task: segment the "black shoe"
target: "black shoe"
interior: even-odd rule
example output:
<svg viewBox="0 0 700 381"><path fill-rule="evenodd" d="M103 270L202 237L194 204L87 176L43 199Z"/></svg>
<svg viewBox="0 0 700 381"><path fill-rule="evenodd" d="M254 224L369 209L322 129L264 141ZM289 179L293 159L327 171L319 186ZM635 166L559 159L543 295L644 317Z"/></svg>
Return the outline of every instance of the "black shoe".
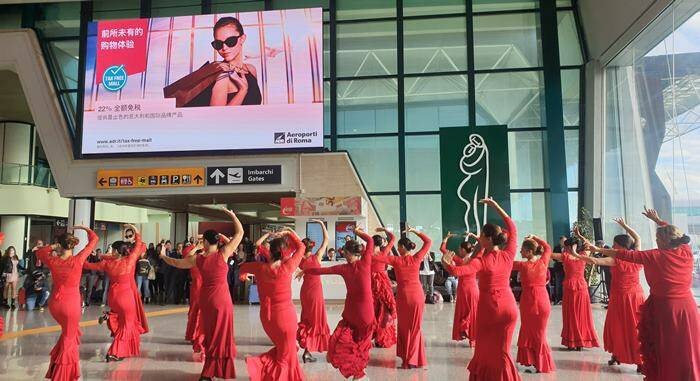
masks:
<svg viewBox="0 0 700 381"><path fill-rule="evenodd" d="M306 362L313 363L317 361L318 360L309 353L305 353L302 357L303 363L308 363Z"/></svg>
<svg viewBox="0 0 700 381"><path fill-rule="evenodd" d="M211 377L207 377L201 376L199 379L199 381L212 381L212 378Z"/></svg>
<svg viewBox="0 0 700 381"><path fill-rule="evenodd" d="M124 360L124 358L121 358L114 355L107 355L106 358L106 362L118 362Z"/></svg>
<svg viewBox="0 0 700 381"><path fill-rule="evenodd" d="M108 313L107 312L103 312L103 314L99 317L98 322L101 325L107 320L109 319Z"/></svg>

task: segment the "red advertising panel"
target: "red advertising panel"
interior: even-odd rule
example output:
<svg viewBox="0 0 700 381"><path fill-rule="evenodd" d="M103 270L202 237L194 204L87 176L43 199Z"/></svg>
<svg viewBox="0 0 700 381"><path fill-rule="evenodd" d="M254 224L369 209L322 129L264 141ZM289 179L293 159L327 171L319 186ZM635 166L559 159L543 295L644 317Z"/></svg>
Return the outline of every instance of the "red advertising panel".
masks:
<svg viewBox="0 0 700 381"><path fill-rule="evenodd" d="M342 215L362 215L362 198L358 196L339 196L337 197L301 198L282 198L280 202L281 207L280 209L281 215L286 217Z"/></svg>

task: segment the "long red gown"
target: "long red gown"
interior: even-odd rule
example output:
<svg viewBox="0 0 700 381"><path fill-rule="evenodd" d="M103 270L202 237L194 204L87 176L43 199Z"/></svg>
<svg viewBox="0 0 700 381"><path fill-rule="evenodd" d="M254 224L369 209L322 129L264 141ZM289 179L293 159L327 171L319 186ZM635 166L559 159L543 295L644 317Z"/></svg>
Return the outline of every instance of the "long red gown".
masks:
<svg viewBox="0 0 700 381"><path fill-rule="evenodd" d="M260 317L264 330L275 346L267 352L257 356L251 356L246 358L247 369L252 381L304 381L304 375L298 362L296 341L297 321L296 310L292 302L291 285L293 274L302 259L305 252L305 246L297 236L291 234L289 239L293 242L295 250L292 256L283 260L279 267L272 267L271 263L249 262L242 264L239 271L242 278L247 274L255 274L260 298Z"/></svg>
<svg viewBox="0 0 700 381"><path fill-rule="evenodd" d="M140 291L136 283L135 277L134 276L131 283L134 300L136 308L138 324L142 327L142 334L148 333L149 329L147 319L143 305ZM117 314L112 311L108 312L107 326L111 333L113 338L119 325L119 318ZM141 236L136 236L139 241L135 241L133 246L129 253L130 257L136 254L137 260L147 249L146 245L141 241L140 242ZM108 261L120 258L117 256L108 255L102 257L102 260Z"/></svg>
<svg viewBox="0 0 700 381"><path fill-rule="evenodd" d="M374 257L375 261L391 265L394 269L398 283L397 292L397 325L398 333L396 354L402 361L402 368L421 367L427 365L424 339L422 333L422 319L425 303L425 295L419 279L419 268L424 256L428 253L432 242L428 236L422 233L417 233L423 242L422 248L413 255L398 256L378 255ZM391 238L394 234L387 233Z"/></svg>
<svg viewBox="0 0 700 381"><path fill-rule="evenodd" d="M319 276L313 275L304 276L302 287L300 291L301 309L301 314L297 332L297 340L300 347L312 352L324 352L328 350L328 341L330 337L330 331L327 320L322 284ZM298 267L304 271L321 267L318 256L312 254L302 260Z"/></svg>
<svg viewBox="0 0 700 381"><path fill-rule="evenodd" d="M347 294L341 320L338 324L330 340L327 359L346 378L352 377L356 379L364 377L369 357L375 325L374 310L372 301L371 272L374 244L371 237L365 233L355 232L358 236L366 242L365 250L360 259L352 263L348 263L325 268L316 268L307 270L309 275L333 274L342 276L347 288Z"/></svg>
<svg viewBox="0 0 700 381"><path fill-rule="evenodd" d="M134 278L135 265L146 246L142 243L141 236L136 234L134 246L127 257L114 258L95 263L84 263L83 268L89 270L104 271L110 278L110 286L108 294L108 300L110 307L110 326L113 330L113 341L107 354L122 358L138 356L140 352L140 335L144 333L147 328L147 321L144 314L142 318L139 309L140 293L136 290Z"/></svg>
<svg viewBox="0 0 700 381"><path fill-rule="evenodd" d="M479 298L479 291L476 279L476 274L472 273L458 277L458 282L452 332L452 340L457 341L468 339L471 345L475 342L476 334L476 321L477 309ZM458 257L454 257L455 266L460 266L468 262ZM447 251L446 242L443 242L440 249L444 255Z"/></svg>
<svg viewBox="0 0 700 381"><path fill-rule="evenodd" d="M644 265L646 279L650 286L650 295L641 307L638 329L641 346L642 368L646 381L664 381L668 380L681 381L700 380L700 317L697 306L691 291L693 266L693 253L689 245L682 245L674 249L639 251L631 251L619 250L615 259Z"/></svg>
<svg viewBox="0 0 700 381"><path fill-rule="evenodd" d="M639 273L643 269L641 265L615 259L615 265L611 269L612 283L609 298L609 303L605 321L603 337L605 350L613 355L621 363L641 365L640 349L637 329L640 306L644 303L644 293L640 284Z"/></svg>
<svg viewBox="0 0 700 381"><path fill-rule="evenodd" d="M387 264L373 260L371 268L371 282L372 294L374 302L374 314L376 323L373 338L375 346L382 348L388 348L397 343L396 327L395 323L397 315L396 303L393 292L390 280L387 274ZM390 235L390 240L387 246L386 245L378 255L388 256L394 245L396 240L394 235Z"/></svg>
<svg viewBox="0 0 700 381"><path fill-rule="evenodd" d="M518 313L516 302L510 286L510 276L517 249L517 229L511 218L505 218L504 222L508 233L508 241L504 250L495 250L481 257L473 259L463 266L447 266L448 271L458 276L474 273L478 273L480 295L477 309L476 326L476 343L474 355L468 366L470 381L504 381L521 380L517 369L510 355L510 347Z"/></svg>
<svg viewBox="0 0 700 381"><path fill-rule="evenodd" d="M200 353L203 351L203 342L204 336L201 329L200 316L200 296L202 285L202 277L199 269L195 266L190 269L191 280L190 289L190 304L189 308L185 335L185 339L192 342L194 353ZM188 257L196 245L191 245L183 249L183 258ZM192 253L192 255L197 255L196 253Z"/></svg>
<svg viewBox="0 0 700 381"><path fill-rule="evenodd" d="M561 344L568 348L583 347L588 348L599 347L598 340L593 321L588 285L584 277L586 262L574 259L565 251L562 255L562 261L565 273L565 278L563 282L562 319Z"/></svg>
<svg viewBox="0 0 700 381"><path fill-rule="evenodd" d="M52 293L49 302L49 310L51 314L61 327L61 334L50 354L51 358L49 368L44 378L59 381L71 381L80 379L79 354L79 348L81 332L79 326L81 315L82 300L79 288L83 265L88 256L97 245L99 238L93 231L88 230L88 245L77 254L65 260L51 255L52 248L48 245L37 250L36 256L50 269L53 280Z"/></svg>
<svg viewBox="0 0 700 381"><path fill-rule="evenodd" d="M204 255L197 255L196 260L196 265L202 277L202 283L199 300L200 304L200 322L203 335L203 343L205 359L201 375L203 377L214 377L227 379L236 377L234 360L236 355L236 348L234 338L234 314L233 305L228 287L228 266L221 252L216 252Z"/></svg>
<svg viewBox="0 0 700 381"><path fill-rule="evenodd" d="M547 341L546 329L551 309L549 295L546 289L548 266L552 252L551 247L545 242L538 239L538 244L544 248L544 253L535 261L514 261L513 269L519 271L521 276L522 292L519 306L521 319L521 325L518 338L518 351L516 361L525 366L534 366L538 372L545 373L553 372L556 368L551 355L551 350Z"/></svg>

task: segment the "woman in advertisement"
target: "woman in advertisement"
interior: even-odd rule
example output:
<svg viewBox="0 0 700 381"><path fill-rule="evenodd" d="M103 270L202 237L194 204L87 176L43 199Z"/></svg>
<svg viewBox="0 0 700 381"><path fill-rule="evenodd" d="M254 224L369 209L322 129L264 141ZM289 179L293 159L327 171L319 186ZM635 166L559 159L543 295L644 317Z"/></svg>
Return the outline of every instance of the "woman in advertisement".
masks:
<svg viewBox="0 0 700 381"><path fill-rule="evenodd" d="M387 273L387 264L373 260L371 269L372 291L374 302L374 313L377 324L373 335L375 346L382 348L388 348L396 344L397 340L396 327L397 309L391 283ZM385 256L390 255L391 251L394 246L396 239L394 235L383 227L377 227L377 233L384 232L389 239L388 244L385 238L378 234L373 236L374 250L374 255L380 255Z"/></svg>

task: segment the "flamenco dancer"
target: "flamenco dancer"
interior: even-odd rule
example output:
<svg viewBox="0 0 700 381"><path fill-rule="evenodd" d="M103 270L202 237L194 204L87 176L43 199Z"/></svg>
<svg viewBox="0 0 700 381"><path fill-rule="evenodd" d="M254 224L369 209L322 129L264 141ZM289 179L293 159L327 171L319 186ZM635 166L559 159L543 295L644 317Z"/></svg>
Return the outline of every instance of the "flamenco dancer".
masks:
<svg viewBox="0 0 700 381"><path fill-rule="evenodd" d="M513 270L519 271L521 276L522 292L519 306L521 319L521 325L517 342L518 350L516 361L525 366L533 366L538 373L549 373L555 371L556 367L551 355L551 350L547 342L546 330L551 308L549 297L546 287L547 282L548 266L552 252L551 247L541 238L531 235L522 242L520 254L527 261L514 261Z"/></svg>
<svg viewBox="0 0 700 381"><path fill-rule="evenodd" d="M588 286L584 276L586 264L583 260L577 258L581 256L589 256L585 250L576 257L578 242L576 238L568 238L564 243L563 253L552 253L552 258L563 263L565 274L563 284L561 344L568 350L580 351L583 347L588 348L599 347L598 340L593 321Z"/></svg>
<svg viewBox="0 0 700 381"><path fill-rule="evenodd" d="M470 347L473 346L476 338L476 322L477 308L479 297L479 291L474 273L469 274L458 277L457 291L452 334L452 340L457 341L468 339ZM459 252L452 258L456 266L464 265L481 254L475 250L475 246L467 241L461 241ZM449 239L458 236L449 232L441 244L440 250L444 254L448 253L447 244ZM473 236L479 238L472 233L467 233L468 237Z"/></svg>
<svg viewBox="0 0 700 381"><path fill-rule="evenodd" d="M618 261L641 264L650 287L650 295L641 307L638 329L641 345L642 371L646 381L674 380L687 381L700 379L700 317L691 289L692 284L693 256L689 237L676 227L661 220L655 210L646 208L643 214L657 224L656 241L658 248L644 251L617 249L606 249L588 245L586 249L601 253Z"/></svg>
<svg viewBox="0 0 700 381"><path fill-rule="evenodd" d="M4 329L4 319L1 315L0 317L0 339L3 335ZM0 246L3 244L5 236L3 232L0 232Z"/></svg>
<svg viewBox="0 0 700 381"><path fill-rule="evenodd" d="M396 354L402 361L401 368L410 369L426 366L425 344L422 332L422 319L425 303L425 295L419 279L419 270L420 264L431 247L432 241L428 236L407 225L406 233L414 233L423 241L423 245L419 251L414 254L416 246L406 235L398 240L398 249L400 256L377 255L373 259L378 262L391 265L396 273L397 283L397 328L398 332ZM386 232L391 241L393 234Z"/></svg>
<svg viewBox="0 0 700 381"><path fill-rule="evenodd" d="M612 355L607 365L622 364L637 364L637 371L641 373L641 358L637 328L639 321L638 317L641 306L644 302L644 293L640 283L639 275L642 265L609 257L597 258L582 256L572 253L572 255L590 264L611 267L612 279L608 309L605 321L603 338L604 342L604 349ZM636 231L627 225L622 217L614 220L628 233L615 236L613 242L613 250L634 250L639 251L641 247L640 238ZM576 236L586 245L591 244L575 229Z"/></svg>
<svg viewBox="0 0 700 381"><path fill-rule="evenodd" d="M134 276L136 263L145 249L138 231L134 225L126 225L127 229L131 229L134 233L135 242L132 250L127 242L119 241L112 244L113 252L113 257L96 263L84 263L82 268L89 270L104 271L110 278L110 284L108 299L111 311L110 316L111 324L116 320L116 325L109 325L113 331L113 341L106 357L107 362L120 361L128 357L134 357L140 355L140 336L144 331L145 320L140 319L134 292Z"/></svg>
<svg viewBox="0 0 700 381"><path fill-rule="evenodd" d="M373 239L361 229L356 228L354 233L365 242L365 248L358 242L354 240L347 241L344 246L343 254L348 263L324 268L314 268L306 270L297 276L336 274L342 276L347 288L347 294L341 320L335 330L330 340L327 357L329 362L346 378L352 377L355 381L365 378L365 370L368 363L375 323L372 299L371 282L371 268L374 249Z"/></svg>
<svg viewBox="0 0 700 381"><path fill-rule="evenodd" d="M87 231L88 241L86 247L74 256L73 251L79 240L72 234L66 233L58 237L58 243L38 249L36 255L50 271L53 279L53 288L49 303L49 310L51 314L61 327L61 334L50 354L50 366L44 378L59 381L71 381L80 379L79 356L80 332L79 325L82 303L79 287L84 262L98 243L98 236L89 228L82 226L76 226L72 228ZM59 256L52 256L51 252L55 249L59 252Z"/></svg>
<svg viewBox="0 0 700 381"><path fill-rule="evenodd" d="M234 338L234 326L233 305L228 288L228 260L235 252L243 237L244 232L242 224L234 212L223 207L223 211L233 220L234 234L230 240L212 230L204 231L203 238L205 247L202 255L193 255L180 259L170 258L161 253L160 258L173 267L184 269L190 269L196 266L202 275L202 283L199 300L200 304L200 321L205 358L199 381L210 381L213 377L227 379L236 378L234 361L236 353L236 348ZM223 246L219 248L219 240L226 242Z"/></svg>
<svg viewBox="0 0 700 381"><path fill-rule="evenodd" d="M443 264L450 273L461 276L476 272L479 276L479 284L480 296L477 310L476 325L477 339L474 355L468 366L470 381L493 380L521 380L509 352L517 317L517 306L509 284L509 279L517 249L517 231L514 222L495 200L489 197L479 202L493 208L503 219L507 231L496 225L490 223L483 226L478 241L483 250L482 256L473 259L463 266L456 266L454 262L454 253L450 252L442 257Z"/></svg>
<svg viewBox="0 0 700 381"><path fill-rule="evenodd" d="M306 246L292 229L286 229L281 232L281 237L274 238L270 243L270 263L250 262L242 264L239 271L241 279L245 279L248 274L255 276L260 296L260 317L264 330L275 346L267 352L257 356L250 356L246 358L247 369L252 381L275 381L279 380L294 381L301 381L305 379L297 357L296 336L298 327L296 309L292 302L291 289L291 283L294 272L303 258L306 250ZM287 242L293 242L293 255L286 259L284 255L289 249Z"/></svg>
<svg viewBox="0 0 700 381"><path fill-rule="evenodd" d="M304 349L302 357L304 363L318 361L310 352L322 353L328 351L328 341L330 337L330 330L327 322L321 277L314 275L304 277L300 292L301 308L301 314L297 332L297 340L300 347ZM323 233L323 241L315 254L313 254L314 242L307 238L303 240L305 247L305 253L299 267L302 271L321 267L321 260L326 251L328 243L328 232L324 222L319 220L310 220L321 225Z"/></svg>
<svg viewBox="0 0 700 381"><path fill-rule="evenodd" d="M396 303L390 280L387 274L387 264L377 261L373 261L371 268L371 282L372 294L374 302L374 315L376 323L373 338L375 346L381 348L389 348L397 343L395 320L396 322L397 315ZM374 255L389 256L396 240L395 236L382 227L376 229L377 234L383 232L390 237L390 241L387 243L385 238L378 234L372 236L374 247Z"/></svg>
<svg viewBox="0 0 700 381"><path fill-rule="evenodd" d="M200 296L203 279L199 270L196 266L189 269L191 278L188 317L185 336L185 339L193 344L193 353L202 353L203 349L203 341L204 337L201 330L200 301ZM204 248L202 235L198 235L196 244L184 248L182 254L184 258L194 256Z"/></svg>

